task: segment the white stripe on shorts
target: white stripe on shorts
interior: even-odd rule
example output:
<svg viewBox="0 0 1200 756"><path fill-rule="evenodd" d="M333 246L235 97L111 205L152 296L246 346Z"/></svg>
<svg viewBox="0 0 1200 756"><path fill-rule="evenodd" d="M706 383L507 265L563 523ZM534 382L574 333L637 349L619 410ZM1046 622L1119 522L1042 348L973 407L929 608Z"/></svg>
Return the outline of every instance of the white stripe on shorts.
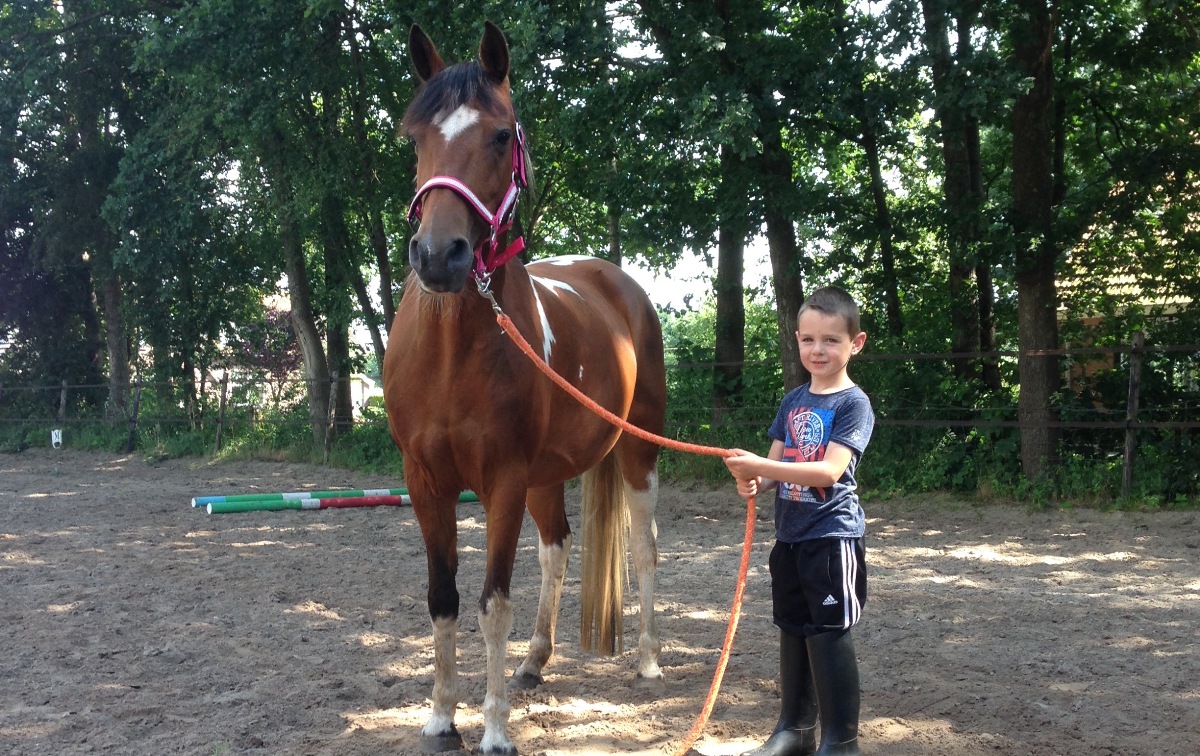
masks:
<svg viewBox="0 0 1200 756"><path fill-rule="evenodd" d="M862 608L856 593L856 584L858 565L854 551L852 539L841 539L842 587L844 597L843 606L844 610L843 629L850 629L860 620Z"/></svg>

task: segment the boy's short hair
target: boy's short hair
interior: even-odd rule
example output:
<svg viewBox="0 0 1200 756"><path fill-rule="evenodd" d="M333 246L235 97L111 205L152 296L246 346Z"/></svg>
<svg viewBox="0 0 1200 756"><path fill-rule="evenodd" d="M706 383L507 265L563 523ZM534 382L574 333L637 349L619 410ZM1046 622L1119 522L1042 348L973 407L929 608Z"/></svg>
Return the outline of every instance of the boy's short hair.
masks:
<svg viewBox="0 0 1200 756"><path fill-rule="evenodd" d="M804 301L797 314L797 320L805 311L814 310L828 315L842 317L846 324L849 333L853 338L861 331L860 314L858 306L852 297L846 291L834 286L826 286L816 290Z"/></svg>

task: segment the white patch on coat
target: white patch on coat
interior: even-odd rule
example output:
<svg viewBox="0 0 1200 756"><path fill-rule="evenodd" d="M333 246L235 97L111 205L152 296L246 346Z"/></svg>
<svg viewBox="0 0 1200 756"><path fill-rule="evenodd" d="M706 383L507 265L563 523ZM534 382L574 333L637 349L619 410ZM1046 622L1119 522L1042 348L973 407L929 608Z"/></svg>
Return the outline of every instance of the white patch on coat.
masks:
<svg viewBox="0 0 1200 756"><path fill-rule="evenodd" d="M551 349L555 339L540 296L535 285L534 294L543 333L543 342L542 346L543 358L549 365L551 354ZM539 282L543 279L537 279Z"/></svg>
<svg viewBox="0 0 1200 756"><path fill-rule="evenodd" d="M558 295L562 292L573 294L579 296L578 291L568 284L555 279L536 276L530 276L536 281L552 291L554 294Z"/></svg>
<svg viewBox="0 0 1200 756"><path fill-rule="evenodd" d="M479 111L465 104L448 114L440 115L433 121L447 142L451 142L466 129L478 121L480 117Z"/></svg>

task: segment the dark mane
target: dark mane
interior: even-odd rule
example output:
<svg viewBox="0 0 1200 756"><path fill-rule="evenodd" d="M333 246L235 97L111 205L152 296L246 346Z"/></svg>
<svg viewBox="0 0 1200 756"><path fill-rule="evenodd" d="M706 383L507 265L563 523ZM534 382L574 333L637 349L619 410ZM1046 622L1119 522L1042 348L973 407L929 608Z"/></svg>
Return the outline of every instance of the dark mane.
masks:
<svg viewBox="0 0 1200 756"><path fill-rule="evenodd" d="M427 81L417 92L402 121L402 128L407 133L415 124L429 122L440 113L451 111L464 104L473 102L489 110L500 105L500 101L495 92L494 86L488 79L482 66L476 60L451 65Z"/></svg>

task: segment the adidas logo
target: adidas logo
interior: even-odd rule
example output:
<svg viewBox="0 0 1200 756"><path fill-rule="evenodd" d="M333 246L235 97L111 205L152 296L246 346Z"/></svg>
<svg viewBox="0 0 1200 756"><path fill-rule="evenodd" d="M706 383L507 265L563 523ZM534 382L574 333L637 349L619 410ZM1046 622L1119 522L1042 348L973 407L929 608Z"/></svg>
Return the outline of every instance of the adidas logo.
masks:
<svg viewBox="0 0 1200 756"><path fill-rule="evenodd" d="M833 606L838 604L838 601L831 595L827 595L826 599L822 602L824 606Z"/></svg>

